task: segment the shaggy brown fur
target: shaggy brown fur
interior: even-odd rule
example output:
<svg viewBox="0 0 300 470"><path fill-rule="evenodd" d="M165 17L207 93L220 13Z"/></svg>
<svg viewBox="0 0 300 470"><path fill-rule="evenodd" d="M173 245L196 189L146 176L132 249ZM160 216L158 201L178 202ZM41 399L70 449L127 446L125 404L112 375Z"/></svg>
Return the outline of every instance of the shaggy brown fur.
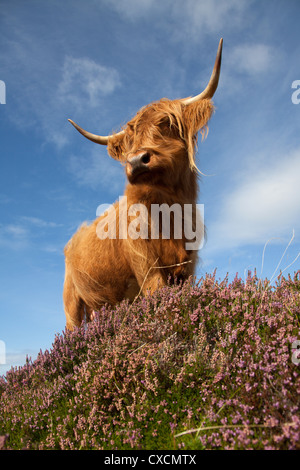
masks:
<svg viewBox="0 0 300 470"><path fill-rule="evenodd" d="M185 279L194 273L197 255L195 251L189 251L185 249L186 238L175 239L171 232L171 239L129 239L99 239L96 232L100 217L90 225L83 225L68 243L65 249L66 267L64 290L64 300L67 328L72 329L84 320L84 311L89 319L93 310L97 310L106 303L114 304L125 298L133 300L140 290L144 294L166 284L168 276ZM124 128L125 133L110 137L108 145L108 153L125 165L128 182L125 192L129 208L132 204L143 203L151 214L151 204L167 204L171 206L176 202L182 207L186 204L192 204L195 208L197 199L197 174L195 160L195 151L198 131L205 135L207 128L207 123L213 113L213 104L209 98L185 106L181 101L164 99L141 109L137 114ZM148 171L140 174L136 178L132 173L130 158L147 152L148 159L147 164ZM118 201L114 206L117 213L125 209ZM117 234L119 233L117 216Z"/></svg>

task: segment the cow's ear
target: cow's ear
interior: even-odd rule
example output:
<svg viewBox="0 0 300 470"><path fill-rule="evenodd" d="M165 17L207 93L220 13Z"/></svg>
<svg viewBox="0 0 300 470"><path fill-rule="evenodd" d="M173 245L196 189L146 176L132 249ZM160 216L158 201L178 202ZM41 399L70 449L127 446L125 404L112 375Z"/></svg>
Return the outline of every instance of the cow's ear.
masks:
<svg viewBox="0 0 300 470"><path fill-rule="evenodd" d="M212 115L214 111L214 105L210 99L203 99L189 104L184 106L183 113L183 119L185 126L188 130L190 134L195 135L200 131L203 137L206 135L208 129L207 124Z"/></svg>
<svg viewBox="0 0 300 470"><path fill-rule="evenodd" d="M126 159L125 154L125 135L123 134L116 134L110 136L107 147L107 150L110 156L116 160L123 162L125 162Z"/></svg>

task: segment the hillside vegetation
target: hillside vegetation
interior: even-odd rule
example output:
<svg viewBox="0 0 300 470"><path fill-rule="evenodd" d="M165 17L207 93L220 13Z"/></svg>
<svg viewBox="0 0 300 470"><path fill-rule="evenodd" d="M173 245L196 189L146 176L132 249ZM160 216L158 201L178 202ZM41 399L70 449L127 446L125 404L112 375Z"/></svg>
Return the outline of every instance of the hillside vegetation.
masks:
<svg viewBox="0 0 300 470"><path fill-rule="evenodd" d="M300 384L297 354L291 347L299 339L300 313L300 270L292 277L280 277L275 287L270 287L267 280L262 282L250 273L245 281L237 277L230 284L227 279L219 282L214 275L207 275L195 284L191 279L183 284L163 288L152 296L137 299L131 306L125 301L114 308L103 308L92 323L73 332L64 332L56 336L51 350L41 351L35 361L28 360L22 368L12 369L0 381L0 436L9 436L2 445L12 449L175 449L300 449Z"/></svg>

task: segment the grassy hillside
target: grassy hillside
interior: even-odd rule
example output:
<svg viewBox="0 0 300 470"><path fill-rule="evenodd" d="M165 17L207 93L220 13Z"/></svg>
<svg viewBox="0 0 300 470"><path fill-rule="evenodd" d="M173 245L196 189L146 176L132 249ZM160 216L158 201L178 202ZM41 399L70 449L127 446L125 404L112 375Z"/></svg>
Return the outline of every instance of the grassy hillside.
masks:
<svg viewBox="0 0 300 470"><path fill-rule="evenodd" d="M125 301L113 309L104 307L94 322L71 333L67 332L56 336L51 350L40 353L34 362L29 361L21 368L13 369L0 379L0 436L9 435L5 445L9 448L54 449L291 449L300 448L300 381L299 377L300 365L295 364L292 347L293 342L300 339L300 270L292 278L281 278L273 289L250 274L245 282L237 277L231 284L226 279L221 282L209 274L195 285L191 282L162 289L154 295L136 300L130 307Z"/></svg>

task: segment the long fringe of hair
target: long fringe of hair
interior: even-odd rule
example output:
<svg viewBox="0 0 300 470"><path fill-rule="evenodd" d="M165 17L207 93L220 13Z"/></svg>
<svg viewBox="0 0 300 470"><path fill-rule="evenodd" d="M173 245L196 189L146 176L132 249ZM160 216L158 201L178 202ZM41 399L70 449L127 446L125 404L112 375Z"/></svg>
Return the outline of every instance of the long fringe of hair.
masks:
<svg viewBox="0 0 300 470"><path fill-rule="evenodd" d="M195 156L197 150L198 132L200 131L203 140L208 135L208 122L212 115L214 110L214 106L211 100L206 99L188 105L184 105L181 100L169 100L164 98L160 100L144 107L137 113L135 117L124 126L125 134L121 136L117 136L109 143L108 150L112 157L122 161L124 156L124 152L129 139L133 142L151 130L153 126L157 129L157 133L161 133L160 125L168 123L170 129L177 131L178 137L184 141L186 147L191 170L199 171L196 165Z"/></svg>

